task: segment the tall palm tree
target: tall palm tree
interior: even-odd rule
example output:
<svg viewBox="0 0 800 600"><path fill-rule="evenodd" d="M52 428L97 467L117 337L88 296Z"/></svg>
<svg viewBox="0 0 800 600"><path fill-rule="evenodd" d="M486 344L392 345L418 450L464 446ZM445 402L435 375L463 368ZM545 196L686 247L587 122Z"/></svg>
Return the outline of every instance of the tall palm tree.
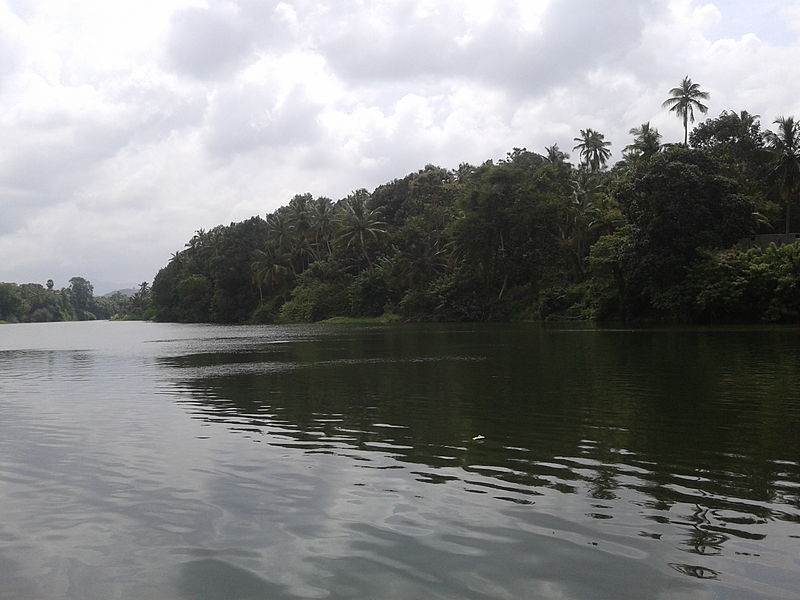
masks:
<svg viewBox="0 0 800 600"><path fill-rule="evenodd" d="M592 216L595 211L595 204L601 196L603 189L603 183L598 174L583 170L576 173L570 182L571 195L567 207L567 217L566 228L562 235L570 242L576 261L576 274L580 279L583 275L583 262L588 252L587 239L593 224Z"/></svg>
<svg viewBox="0 0 800 600"><path fill-rule="evenodd" d="M699 84L694 83L687 75L678 87L670 89L670 97L662 103L662 107L667 108L672 112L675 112L678 117L683 119L683 123L685 132L684 145L688 145L688 122L694 122L694 110L696 109L705 114L708 110L708 106L699 101L710 97L709 93L701 90Z"/></svg>
<svg viewBox="0 0 800 600"><path fill-rule="evenodd" d="M311 212L311 233L313 238L317 261L322 257L321 252L323 248L326 250L326 256L330 256L332 252L331 243L331 238L334 230L335 218L335 212L333 204L329 198L323 197L319 197L313 202Z"/></svg>
<svg viewBox="0 0 800 600"><path fill-rule="evenodd" d="M207 239L207 232L202 228L195 231L195 233L192 237L189 242L185 244L185 247L189 248L194 251L197 247L202 245Z"/></svg>
<svg viewBox="0 0 800 600"><path fill-rule="evenodd" d="M306 236L311 226L311 216L313 201L312 195L308 193L301 195L295 195L286 207L286 217L290 227L292 228L295 236L301 238Z"/></svg>
<svg viewBox="0 0 800 600"><path fill-rule="evenodd" d="M579 150L582 160L593 172L598 170L605 165L611 154L607 147L611 145L611 142L604 141L604 135L590 128L580 131L580 137L573 138L577 143L572 150Z"/></svg>
<svg viewBox="0 0 800 600"><path fill-rule="evenodd" d="M253 253L253 260L251 263L251 270L252 280L259 290L260 301L263 305L263 295L262 288L266 287L285 297L288 282L291 274L288 267L282 264L283 260L275 246L271 244L267 244L264 250L256 249Z"/></svg>
<svg viewBox="0 0 800 600"><path fill-rule="evenodd" d="M279 248L283 248L291 244L292 232L292 226L290 221L285 214L283 207L270 214L268 214L266 220L268 239L275 242Z"/></svg>
<svg viewBox="0 0 800 600"><path fill-rule="evenodd" d="M778 127L777 133L768 130L764 132L764 137L775 155L771 172L777 180L779 186L781 198L786 207L785 233L790 234L791 207L792 201L800 186L800 123L794 121L794 117L778 117L774 122Z"/></svg>
<svg viewBox="0 0 800 600"><path fill-rule="evenodd" d="M635 156L648 157L653 155L659 152L661 148L661 142L660 144L661 135L656 128L651 128L649 121L638 127L630 129L629 133L634 136L633 143L625 147L626 151Z"/></svg>
<svg viewBox="0 0 800 600"><path fill-rule="evenodd" d="M379 234L384 234L385 230L380 228L386 224L380 218L380 209L369 209L364 198L355 194L343 202L340 210L339 221L341 230L338 240L346 241L347 248L354 244L359 246L370 269L374 267L367 251L368 238L378 239Z"/></svg>

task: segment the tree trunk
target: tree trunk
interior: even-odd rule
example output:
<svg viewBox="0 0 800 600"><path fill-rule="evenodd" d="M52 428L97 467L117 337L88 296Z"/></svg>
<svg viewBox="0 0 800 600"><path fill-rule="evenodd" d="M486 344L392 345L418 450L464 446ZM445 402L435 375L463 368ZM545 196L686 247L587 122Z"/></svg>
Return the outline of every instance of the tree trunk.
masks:
<svg viewBox="0 0 800 600"><path fill-rule="evenodd" d="M788 195L786 202L786 214L785 229L785 233L787 237L790 232L791 224L791 195Z"/></svg>
<svg viewBox="0 0 800 600"><path fill-rule="evenodd" d="M688 113L684 111L684 117L683 122L684 120L685 137L684 144L687 148L688 146Z"/></svg>
<svg viewBox="0 0 800 600"><path fill-rule="evenodd" d="M503 281L502 286L498 295L498 300L501 300L504 293L505 292L508 280L508 274L506 273Z"/></svg>

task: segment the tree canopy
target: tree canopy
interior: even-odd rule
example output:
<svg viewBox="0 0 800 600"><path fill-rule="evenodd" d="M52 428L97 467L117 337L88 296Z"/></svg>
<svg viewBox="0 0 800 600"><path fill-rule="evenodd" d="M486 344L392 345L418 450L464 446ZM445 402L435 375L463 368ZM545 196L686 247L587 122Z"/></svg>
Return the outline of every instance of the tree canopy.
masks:
<svg viewBox="0 0 800 600"><path fill-rule="evenodd" d="M315 321L337 316L362 317L393 313L410 320L476 320L564 318L701 320L738 318L732 311L717 310L712 303L724 299L704 288L698 274L713 266L712 258L726 252L757 252L735 247L754 234L775 232L781 196L771 191L781 180L780 159L792 155L791 127L778 135L762 134L757 115L726 112L701 124L691 135L691 146L661 144L661 134L647 122L631 129L624 159L609 169L610 144L601 132L588 128L575 137L581 163L576 167L555 143L538 153L515 147L503 158L449 170L433 165L370 190L360 189L337 201L305 194L293 197L287 205L263 216L197 233L156 276L152 293L158 319L269 322ZM792 318L790 308L780 311L747 311L776 321ZM779 189L796 190L790 170L788 183ZM688 79L688 90L698 90Z"/></svg>
<svg viewBox="0 0 800 600"><path fill-rule="evenodd" d="M698 322L763 320L797 322L800 314L800 250L767 248L764 238L800 248L788 235L799 223L792 209L800 193L800 129L793 117L777 117L775 131L762 132L759 117L746 111L726 111L699 124L689 135L688 126L709 95L687 77L664 104L684 119L685 144L662 144L660 133L647 122L632 128L621 160L608 169L612 145L599 130L583 129L575 138L580 164L574 165L555 143L538 153L516 146L501 159L449 169L431 165L370 190L361 188L338 200L303 192L268 214L196 232L157 273L151 287L143 281L134 297L94 298L91 282L76 276L65 289L55 290L51 280L45 285L0 283L0 320L21 321L108 318L155 318L159 320L234 323L317 321L337 316L370 317L391 314L407 320L612 319Z"/></svg>

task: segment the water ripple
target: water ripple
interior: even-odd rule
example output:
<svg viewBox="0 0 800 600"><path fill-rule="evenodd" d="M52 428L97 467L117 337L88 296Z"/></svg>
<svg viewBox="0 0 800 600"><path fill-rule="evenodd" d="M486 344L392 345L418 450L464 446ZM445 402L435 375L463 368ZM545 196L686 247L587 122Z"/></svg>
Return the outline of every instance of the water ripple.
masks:
<svg viewBox="0 0 800 600"><path fill-rule="evenodd" d="M417 329L227 328L123 324L132 337L126 345L107 339L93 342L89 331L115 331L112 324L91 324L76 335L0 351L0 499L5 511L0 527L0 596L18 599L223 597L564 598L568 600L657 597L793 598L799 581L800 471L796 433L800 424L800 361L789 336L767 333L582 331L581 336L539 329L430 326Z"/></svg>

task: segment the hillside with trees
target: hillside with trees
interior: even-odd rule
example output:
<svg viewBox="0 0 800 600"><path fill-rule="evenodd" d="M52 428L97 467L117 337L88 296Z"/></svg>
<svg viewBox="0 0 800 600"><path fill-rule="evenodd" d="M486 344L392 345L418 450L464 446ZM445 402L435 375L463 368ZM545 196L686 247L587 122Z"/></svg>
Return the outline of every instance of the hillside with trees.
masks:
<svg viewBox="0 0 800 600"><path fill-rule="evenodd" d="M800 244L791 233L800 230L795 208L800 190L800 125L791 117L778 117L763 131L759 115L727 110L690 128L696 113L706 114L709 95L687 76L662 104L684 123L684 143L667 143L649 122L632 128L620 161L608 168L611 144L601 132L586 127L574 140L577 165L555 144L538 153L516 147L501 160L447 169L432 165L368 191L362 188L339 200L302 193L271 213L197 232L156 275L151 290L144 284L135 300L88 304L80 299L80 287L54 292L32 284L0 288L0 320L42 320L113 316L187 322L247 323L310 322L336 317L373 317L389 314L408 320L463 321L577 319L703 323L800 322Z"/></svg>
<svg viewBox="0 0 800 600"><path fill-rule="evenodd" d="M633 128L622 159L609 169L610 145L602 133L587 127L575 139L576 167L556 144L538 153L515 147L504 159L450 170L432 165L369 191L361 189L338 201L301 194L270 214L197 233L154 278L152 298L156 319L172 321L249 322L311 322L337 316L368 317L391 313L410 320L465 321L532 319L659 320L673 322L797 322L800 314L800 243L749 248L739 243L756 235L798 231L791 207L796 203L800 181L800 130L792 117L777 117L774 130L763 131L757 114L726 111L690 130L696 112L705 113L708 94L686 77L663 104L684 122L684 144L664 144L659 132L647 122Z"/></svg>

